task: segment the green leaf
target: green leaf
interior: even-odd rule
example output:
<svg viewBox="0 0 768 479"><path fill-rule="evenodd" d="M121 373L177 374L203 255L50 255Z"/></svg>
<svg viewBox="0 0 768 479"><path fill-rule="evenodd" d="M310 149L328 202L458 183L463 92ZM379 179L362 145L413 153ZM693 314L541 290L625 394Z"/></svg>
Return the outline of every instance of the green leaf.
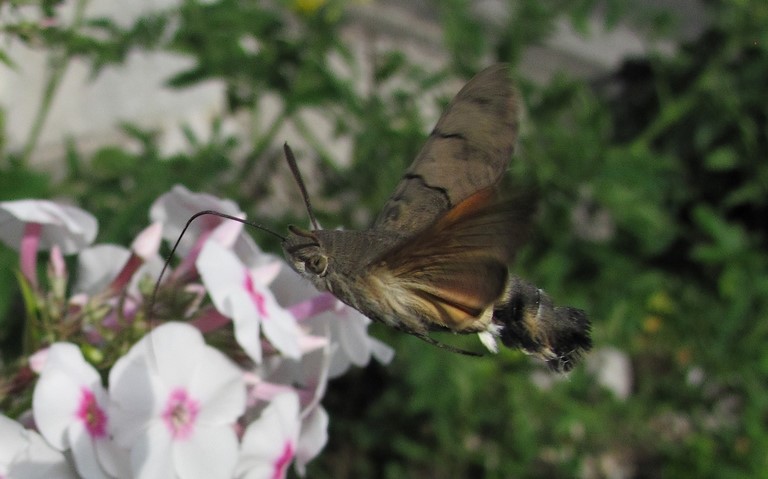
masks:
<svg viewBox="0 0 768 479"><path fill-rule="evenodd" d="M731 170L737 166L739 160L736 151L730 147L722 147L713 151L705 157L705 164L708 169L716 171Z"/></svg>

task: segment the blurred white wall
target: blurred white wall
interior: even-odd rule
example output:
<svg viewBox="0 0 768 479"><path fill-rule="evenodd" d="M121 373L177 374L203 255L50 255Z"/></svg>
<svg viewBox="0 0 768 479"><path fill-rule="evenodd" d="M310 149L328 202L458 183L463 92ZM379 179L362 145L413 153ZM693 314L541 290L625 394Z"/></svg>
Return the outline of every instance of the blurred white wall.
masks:
<svg viewBox="0 0 768 479"><path fill-rule="evenodd" d="M135 52L124 65L106 68L96 79L90 79L87 65L77 61L71 63L56 97L34 158L37 164L47 164L60 156L64 139L71 136L77 139L78 148L86 152L99 146L120 141L118 123L128 121L163 132L161 145L166 152L183 147L184 141L177 126L185 122L203 137L210 119L223 109L223 89L221 84L212 82L184 90L172 90L162 86L166 79L189 65L189 59L164 53ZM416 60L437 68L446 61L440 31L428 2L406 2L401 0L362 3L350 9L350 23L344 28L344 37L362 58L372 49L401 48ZM609 32L602 28L600 18L591 21L591 35L587 38L578 35L565 20L559 23L555 33L546 44L530 49L524 57L522 72L534 80L545 81L556 71L566 71L588 77L609 71L627 55L640 54L651 48L672 50L669 45L649 44L642 35L623 24ZM14 71L0 64L0 104L6 113L5 134L12 149L21 149L29 132L33 117L38 108L45 79L45 54L17 44L5 44L6 49L16 65ZM128 26L140 13L172 7L177 0L132 0L126 3L107 0L92 0L88 5L88 16L108 16ZM478 0L475 4L478 14L490 22L502 15L507 3L501 0ZM679 0L671 3L689 7L694 0ZM331 133L314 119L313 123ZM5 17L0 9L0 21Z"/></svg>
<svg viewBox="0 0 768 479"><path fill-rule="evenodd" d="M189 66L191 61L177 55L140 51L131 53L124 65L106 67L97 77L91 79L90 70L85 62L76 60L70 63L55 98L40 138L35 160L44 163L60 154L63 140L73 136L85 150L120 140L118 124L126 120L148 128L157 128L173 137L181 121L202 128L222 107L222 86L214 81L184 90L174 90L164 87L164 81L176 72ZM5 133L11 149L22 149L42 98L42 93L46 80L46 53L15 42L3 46L16 65L13 69L0 64L0 104L6 113ZM133 0L129 2L117 2L110 0L92 0L88 5L87 13L88 17L107 16L126 26L131 24L141 13L172 6L176 0ZM72 2L67 2L66 16L71 15Z"/></svg>

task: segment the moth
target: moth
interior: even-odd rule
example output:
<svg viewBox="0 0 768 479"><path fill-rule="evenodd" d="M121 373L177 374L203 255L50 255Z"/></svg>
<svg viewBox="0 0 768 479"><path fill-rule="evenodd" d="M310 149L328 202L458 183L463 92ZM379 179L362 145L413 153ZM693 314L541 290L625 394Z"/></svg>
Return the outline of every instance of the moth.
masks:
<svg viewBox="0 0 768 479"><path fill-rule="evenodd" d="M486 68L469 81L455 96L370 228L362 231L319 230L291 151L286 144L285 152L304 197L314 227L313 231L291 226L281 245L291 267L321 291L327 291L368 317L440 347L463 353L472 354L439 342L428 334L441 329L461 334L478 333L483 344L495 353L497 337L506 346L519 348L544 360L553 370L568 371L591 346L590 324L584 311L570 307L557 307L544 291L510 273L509 266L527 236L533 211L532 203L525 195L503 192L502 181L514 151L519 128L520 99L503 63Z"/></svg>

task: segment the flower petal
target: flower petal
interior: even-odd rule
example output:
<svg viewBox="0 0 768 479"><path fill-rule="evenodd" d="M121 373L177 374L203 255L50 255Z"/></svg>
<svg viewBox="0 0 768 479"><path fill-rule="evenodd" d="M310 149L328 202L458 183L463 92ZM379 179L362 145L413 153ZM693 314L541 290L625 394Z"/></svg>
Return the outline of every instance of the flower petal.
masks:
<svg viewBox="0 0 768 479"><path fill-rule="evenodd" d="M46 370L54 369L59 370L76 380L81 384L89 386L97 385L101 384L101 380L95 368L85 361L80 350L76 345L69 343L53 343L48 350L48 356L45 365L41 374L45 374Z"/></svg>
<svg viewBox="0 0 768 479"><path fill-rule="evenodd" d="M118 359L110 372L109 379L109 392L111 400L110 417L116 442L123 447L130 448L135 444L139 436L143 434L149 421L157 415L162 405L160 398L167 396L168 388L160 382L158 375L151 372L155 366L142 348L137 347L141 340L124 356Z"/></svg>
<svg viewBox="0 0 768 479"><path fill-rule="evenodd" d="M380 363L386 365L390 363L394 357L395 353L394 349L389 346L381 341L375 338L369 338L370 343L371 347L372 356Z"/></svg>
<svg viewBox="0 0 768 479"><path fill-rule="evenodd" d="M77 281L73 291L94 295L105 289L118 274L131 255L130 251L123 247L110 244L100 244L84 249L78 256L78 264Z"/></svg>
<svg viewBox="0 0 768 479"><path fill-rule="evenodd" d="M280 465L285 471L285 464L277 464L285 452L286 444L292 444L294 449L298 439L300 425L299 416L299 403L298 396L294 393L284 393L276 396L273 400L263 411L260 418L250 424L246 430L242 440L241 453L236 472L238 477L245 476L250 470L266 471L270 474L262 477L281 477L276 474L276 466ZM246 477L258 477L250 474Z"/></svg>
<svg viewBox="0 0 768 479"><path fill-rule="evenodd" d="M223 200L211 195L202 193L194 193L181 185L175 185L171 191L160 196L153 204L150 210L150 217L153 222L163 222L163 238L175 242L179 237L187 222L192 215L205 210L212 210L235 216L245 216L237 204L229 200ZM178 252L182 255L186 255L204 231L211 231L224 221L230 221L213 215L205 215L198 218L190 224L179 244ZM237 242L245 241L241 238L249 238L241 235Z"/></svg>
<svg viewBox="0 0 768 479"><path fill-rule="evenodd" d="M240 291L236 292L226 299L223 305L225 310L229 310L233 322L235 338L237 342L254 362L260 363L262 359L262 353L260 331L260 326L257 313L255 308L245 292Z"/></svg>
<svg viewBox="0 0 768 479"><path fill-rule="evenodd" d="M190 385L193 380L206 347L201 333L192 326L177 322L167 322L154 329L151 334L144 337L136 346L141 345L145 354L150 354L150 359L154 356L154 368L162 382L168 386L177 385Z"/></svg>
<svg viewBox="0 0 768 479"><path fill-rule="evenodd" d="M33 410L37 426L41 433L52 446L61 451L65 450L70 447L66 437L66 430L73 423L79 402L80 387L61 371L52 371L41 377L36 386L33 395Z"/></svg>
<svg viewBox="0 0 768 479"><path fill-rule="evenodd" d="M0 202L0 241L18 250L26 223L37 223L43 225L39 246L40 250L48 250L54 245L58 245L64 254L72 254L92 243L96 236L98 228L97 220L89 213L79 208L60 204L46 200L19 200L13 201Z"/></svg>
<svg viewBox="0 0 768 479"><path fill-rule="evenodd" d="M8 465L12 463L16 457L22 453L28 445L28 439L24 427L17 422L1 414L0 415L0 477L5 477L4 475L7 470Z"/></svg>
<svg viewBox="0 0 768 479"><path fill-rule="evenodd" d="M340 347L332 355L330 377L338 377L348 370L351 364L360 367L365 366L370 360L370 346L368 340L367 328L370 323L369 319L350 307L345 307L337 312L324 313L313 320L313 325L323 322L329 326L331 336Z"/></svg>
<svg viewBox="0 0 768 479"><path fill-rule="evenodd" d="M304 415L317 406L324 394L327 386L330 358L332 347L325 348L306 354L298 361L279 357L275 357L265 363L263 368L265 380L278 384L289 384L296 385L299 392Z"/></svg>
<svg viewBox="0 0 768 479"><path fill-rule="evenodd" d="M212 231L210 239L228 248L230 248L234 246L238 238L243 233L243 223L233 220L223 221ZM241 219L245 219L245 214L242 213L235 216Z"/></svg>
<svg viewBox="0 0 768 479"><path fill-rule="evenodd" d="M138 438L131 449L131 471L135 479L175 478L171 438L162 422L155 422L146 428L146 433Z"/></svg>
<svg viewBox="0 0 768 479"><path fill-rule="evenodd" d="M41 479L45 478L68 479L76 479L80 476L75 472L62 453L54 449L38 434L33 431L26 431L28 441L25 449L10 466L8 472L8 478L20 478Z"/></svg>
<svg viewBox="0 0 768 479"><path fill-rule="evenodd" d="M150 217L153 222L162 222L164 226L164 238L175 240L180 234L190 216L203 210L213 210L232 215L237 215L241 213L240 208L233 201L220 199L212 195L201 193L194 193L182 185L177 184L168 192L160 196L152 205L150 209ZM222 218L214 217L203 217L197 223L193 223L188 231L192 234L197 230L204 229L211 229L222 222Z"/></svg>
<svg viewBox="0 0 768 479"><path fill-rule="evenodd" d="M203 282L207 289L216 308L223 314L231 317L231 311L227 311L224 305L225 299L235 290L242 289L242 279L247 271L244 266L233 253L214 241L207 241L203 247L197 259L196 266Z"/></svg>
<svg viewBox="0 0 768 479"><path fill-rule="evenodd" d="M59 450L63 450L70 446L65 435L66 429L80 420L77 415L84 393L101 399L105 399L98 374L92 366L85 361L77 347L69 343L55 343L49 347L46 361L33 394L33 411L38 428L49 443ZM101 406L107 408L104 401Z"/></svg>
<svg viewBox="0 0 768 479"><path fill-rule="evenodd" d="M306 464L318 455L326 445L328 438L328 431L329 417L326 411L320 405L312 410L308 416L303 419L301 426L301 431L296 454L296 468L298 473L303 476L306 471Z"/></svg>
<svg viewBox="0 0 768 479"><path fill-rule="evenodd" d="M195 435L177 445L173 450L175 469L179 477L187 479L226 479L231 478L238 459L238 440L233 428L226 426L209 426L200 424Z"/></svg>
<svg viewBox="0 0 768 479"><path fill-rule="evenodd" d="M272 345L281 352L284 356L295 359L301 358L301 350L299 344L299 339L303 334L294 317L286 310L279 305L269 289L263 289L259 292L264 302L264 308L267 317L262 317L262 325L265 335Z"/></svg>
<svg viewBox="0 0 768 479"><path fill-rule="evenodd" d="M97 452L94 444L82 423L77 422L71 425L67 431L67 438L70 445L73 457L77 471L81 476L90 478L107 479L114 477L106 473L97 457ZM106 443L108 441L98 441ZM113 470L112 473L117 472Z"/></svg>
<svg viewBox="0 0 768 479"><path fill-rule="evenodd" d="M131 250L138 256L146 261L158 254L162 237L162 224L158 222L154 222L137 235L131 245Z"/></svg>
<svg viewBox="0 0 768 479"><path fill-rule="evenodd" d="M200 359L195 376L189 388L191 394L199 400L202 406L198 418L200 422L209 425L232 425L245 411L246 390L242 372L232 361L219 351L211 347L206 347Z"/></svg>
<svg viewBox="0 0 768 479"><path fill-rule="evenodd" d="M267 262L257 267L254 267L251 271L251 275L254 281L262 285L266 286L273 282L280 272L283 267L284 263L279 260Z"/></svg>

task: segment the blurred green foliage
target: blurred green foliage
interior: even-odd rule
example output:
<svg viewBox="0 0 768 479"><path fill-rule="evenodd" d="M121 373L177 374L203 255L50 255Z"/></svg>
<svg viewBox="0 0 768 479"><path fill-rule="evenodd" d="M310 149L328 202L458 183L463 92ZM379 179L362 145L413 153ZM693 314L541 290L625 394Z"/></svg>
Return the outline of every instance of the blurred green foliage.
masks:
<svg viewBox="0 0 768 479"><path fill-rule="evenodd" d="M597 382L598 354L566 378L553 377L519 353L508 351L478 360L451 355L382 328L374 330L399 352L391 367L372 365L333 382L325 401L331 416L330 444L310 466L309 477L741 477L762 477L768 469L768 144L768 4L761 0L712 0L705 5L709 23L704 32L668 53L628 59L614 73L587 81L561 73L543 85L519 77L528 112L514 175L534 180L541 194L536 233L518 260L517 271L563 303L586 309L593 320L596 349L617 348L630 358L632 391L626 399L617 398ZM178 9L153 13L125 27L108 18L90 18L86 0L77 0L72 21L60 16L60 2L42 2L31 16L26 2L0 1L3 37L48 52L50 77L42 97L53 96L69 61L86 61L96 76L106 65L122 62L131 49L175 51L193 59L193 67L167 80L172 88L184 88L212 78L225 83L229 110L213 126L211 139L200 140L186 127L189 151L166 157L159 152L156 133L124 124L131 146L107 146L85 157L72 140L60 163L65 177L56 183L29 164L48 107L44 103L22 151L12 151L0 136L0 195L5 198L68 196L100 218L100 241L126 242L146 224L148 204L175 183L231 198L247 209L272 188L281 126L291 123L314 151L318 174L308 181L321 185L322 199L338 207L320 214L324 225L359 227L384 201L431 127L422 111L424 92L442 84L453 72L466 76L481 69L488 55L517 67L527 47L545 42L560 19L567 18L577 30L588 36L590 17L602 15L608 28L635 18L654 40L674 30L674 15L657 11L630 18L626 2L510 0L507 16L485 26L466 0L435 2L434 9L444 29L446 52L453 62L442 72L429 72L398 51L368 53L369 76L340 33L351 7L345 1L211 2L183 1ZM17 256L3 248L0 252L0 339L7 362L19 335L20 301L13 277ZM269 124L245 137L229 136L220 126L227 116L244 112L257 119L266 95L279 96L282 110ZM319 107L338 135L353 144L348 167L328 150L302 114ZM0 60L10 68L24 61L0 50ZM303 218L258 218L278 224ZM362 93L354 80L367 79Z"/></svg>

